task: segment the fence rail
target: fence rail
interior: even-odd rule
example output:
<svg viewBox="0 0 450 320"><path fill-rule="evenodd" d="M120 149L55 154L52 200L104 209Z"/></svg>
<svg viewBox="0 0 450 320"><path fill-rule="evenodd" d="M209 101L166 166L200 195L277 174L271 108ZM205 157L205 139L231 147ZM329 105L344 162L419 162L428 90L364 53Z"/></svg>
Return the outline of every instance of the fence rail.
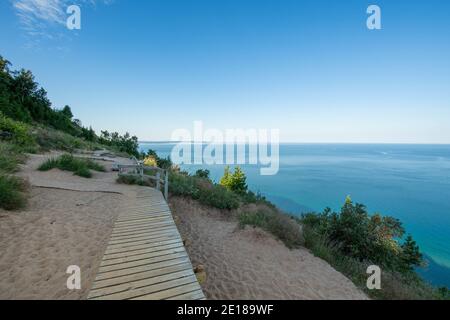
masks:
<svg viewBox="0 0 450 320"><path fill-rule="evenodd" d="M156 189L162 192L167 202L168 198L169 176L168 170L157 167L147 166L143 164L137 162L136 164L130 165L118 165L119 176L132 176L139 177L143 182L146 178L155 181ZM146 174L150 171L155 172L155 175Z"/></svg>

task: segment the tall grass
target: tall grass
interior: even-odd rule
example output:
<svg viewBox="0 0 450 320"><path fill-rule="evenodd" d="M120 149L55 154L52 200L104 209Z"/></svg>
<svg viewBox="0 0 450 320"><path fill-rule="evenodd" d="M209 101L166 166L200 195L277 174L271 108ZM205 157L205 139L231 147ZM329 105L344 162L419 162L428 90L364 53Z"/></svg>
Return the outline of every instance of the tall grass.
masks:
<svg viewBox="0 0 450 320"><path fill-rule="evenodd" d="M121 175L117 178L116 182L120 184L133 185L147 186L151 187L155 187L155 182L145 178L141 180L141 177L130 175Z"/></svg>
<svg viewBox="0 0 450 320"><path fill-rule="evenodd" d="M0 207L6 210L16 210L25 207L26 203L26 197L25 192L27 188L27 185L25 181L17 177L8 175L0 172Z"/></svg>
<svg viewBox="0 0 450 320"><path fill-rule="evenodd" d="M5 142L0 142L0 171L3 171L5 173L12 173L17 171L20 163L22 163L25 161L26 157L23 152L21 147L18 146L11 143Z"/></svg>
<svg viewBox="0 0 450 320"><path fill-rule="evenodd" d="M22 147L19 146L10 142L0 142L0 208L7 210L14 210L22 208L26 205L26 196L25 192L27 188L27 185L25 181L19 178L10 175L19 169L19 164L24 162L26 158L22 151Z"/></svg>
<svg viewBox="0 0 450 320"><path fill-rule="evenodd" d="M89 159L77 158L69 154L65 154L57 158L49 159L40 166L37 170L44 171L48 171L52 169L57 168L64 171L68 171L72 172L76 175L87 178L91 178L93 173L89 170L93 170L103 172L107 170L101 165Z"/></svg>

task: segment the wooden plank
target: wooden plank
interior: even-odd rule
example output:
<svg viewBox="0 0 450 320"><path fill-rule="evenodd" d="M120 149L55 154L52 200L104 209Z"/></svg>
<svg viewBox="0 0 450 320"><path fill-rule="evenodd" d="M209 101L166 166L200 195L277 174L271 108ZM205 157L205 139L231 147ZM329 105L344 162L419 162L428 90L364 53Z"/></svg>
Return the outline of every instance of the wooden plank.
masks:
<svg viewBox="0 0 450 320"><path fill-rule="evenodd" d="M180 265L175 265L159 269L141 272L112 278L98 281L95 282L91 290L98 289L126 283L163 275L186 270L192 270L192 266L189 264L178 264Z"/></svg>
<svg viewBox="0 0 450 320"><path fill-rule="evenodd" d="M125 234L131 232L139 231L144 229L145 230L149 230L156 229L160 228L164 226L170 226L174 224L174 222L169 221L167 222L160 222L152 224L149 228L149 226L144 226L132 227L125 229L121 229L117 231L115 231L111 234L116 235Z"/></svg>
<svg viewBox="0 0 450 320"><path fill-rule="evenodd" d="M150 215L145 215L137 217L137 219L131 220L121 221L116 222L115 225L117 227L125 226L129 225L138 224L142 222L154 221L160 219L166 219L168 218L173 219L171 215L169 214L164 214L162 215L154 215L156 216Z"/></svg>
<svg viewBox="0 0 450 320"><path fill-rule="evenodd" d="M183 252L179 253L175 253L157 257L144 259L125 263L108 266L101 266L99 269L99 273L107 272L112 271L130 268L156 263L179 258L183 258L187 257L187 253L186 252Z"/></svg>
<svg viewBox="0 0 450 320"><path fill-rule="evenodd" d="M111 241L116 240L129 239L127 238L134 237L138 237L144 235L155 235L164 233L169 231L174 232L174 228L171 226L166 226L168 227L158 229L157 231L151 232L149 230L145 230L137 232L127 234L118 236L111 237Z"/></svg>
<svg viewBox="0 0 450 320"><path fill-rule="evenodd" d="M173 222L174 222L172 218L162 218L153 221L149 221L131 225L123 226L119 226L115 228L115 233L126 232L132 230L134 231L138 228L145 228L149 230L153 229L158 226L164 225L168 225L173 226Z"/></svg>
<svg viewBox="0 0 450 320"><path fill-rule="evenodd" d="M142 237L143 236L152 236L167 233L176 233L174 228L171 226L165 226L167 227L156 229L158 230L151 231L153 230L143 230L136 232L132 232L128 234L119 235L117 236L111 237L110 241L113 242L110 244L114 244L115 241L125 240Z"/></svg>
<svg viewBox="0 0 450 320"><path fill-rule="evenodd" d="M117 223L121 224L122 223L135 222L133 221L141 220L146 218L155 217L172 217L172 213L171 215L169 212L165 212L167 213L155 215L145 214L140 215L136 216L128 216L127 218L123 218L119 220L117 220Z"/></svg>
<svg viewBox="0 0 450 320"><path fill-rule="evenodd" d="M196 278L194 276L194 281L180 286L171 288L167 290L152 293L145 295L140 296L135 298L131 298L131 300L158 300L167 299L172 297L190 292L201 289L198 283Z"/></svg>
<svg viewBox="0 0 450 320"><path fill-rule="evenodd" d="M184 245L183 244L179 239L175 238L175 239L168 241L161 245L160 246L148 247L141 249L131 251L127 250L127 251L121 253L109 254L104 256L103 261L107 261L111 259L121 258L126 257L142 254L160 251L179 247Z"/></svg>
<svg viewBox="0 0 450 320"><path fill-rule="evenodd" d="M148 229L144 228L142 229L138 229L122 233L115 235L111 238L117 239L119 237L125 238L128 236L137 234L141 233L145 233L149 235L152 234L152 235L156 234L169 233L179 234L177 229L176 229L172 226L168 224L169 225L163 225L158 228Z"/></svg>
<svg viewBox="0 0 450 320"><path fill-rule="evenodd" d="M115 240L110 242L110 245L124 244L128 243L132 243L138 241L145 240L154 239L154 233L153 235L149 234L142 234L138 237L134 237L122 239Z"/></svg>
<svg viewBox="0 0 450 320"><path fill-rule="evenodd" d="M172 290L172 292L177 292L176 288L185 285L195 283L197 280L195 276L190 276L165 282L144 287L135 289L128 290L123 292L107 295L93 298L93 300L124 300L143 297L142 296L154 294L157 295L158 293L163 296L162 292L166 292Z"/></svg>
<svg viewBox="0 0 450 320"><path fill-rule="evenodd" d="M135 244L131 246L125 246L114 248L107 248L107 251L105 251L105 255L108 255L118 253L143 249L151 247L155 246L154 245L154 241L150 243L145 243ZM179 241L179 237L175 234L170 234L172 235L165 235L155 239L153 239L159 243L166 242L172 241L170 240L175 240Z"/></svg>
<svg viewBox="0 0 450 320"><path fill-rule="evenodd" d="M169 298L166 300L195 300L202 299L205 297L202 291L203 290L197 290Z"/></svg>
<svg viewBox="0 0 450 320"><path fill-rule="evenodd" d="M173 219L170 217L159 217L159 218L147 220L148 221L142 221L138 223L135 223L127 225L119 225L115 226L114 231L118 231L130 229L137 227L150 226L150 227L156 225L160 223L173 222Z"/></svg>
<svg viewBox="0 0 450 320"><path fill-rule="evenodd" d="M125 292L142 288L147 287L147 288L158 284L162 284L162 286L158 286L157 289L168 287L164 283L174 280L190 277L192 278L193 270L183 270L181 271L175 272L163 275L133 281L121 284L99 289L93 289L89 294L90 299L107 295L110 295L118 293Z"/></svg>
<svg viewBox="0 0 450 320"><path fill-rule="evenodd" d="M134 255L125 257L121 257L102 261L101 266L102 267L113 265L116 265L136 261L163 256L174 254L182 253L185 251L183 245L182 247L182 244L177 247L164 250L156 251L148 253L143 253L138 255Z"/></svg>
<svg viewBox="0 0 450 320"><path fill-rule="evenodd" d="M123 211L128 212L136 210L153 210L153 211L161 209L169 209L169 206L165 203L156 203L158 204L147 205L149 204L136 205L128 207L123 207L122 210L125 210Z"/></svg>
<svg viewBox="0 0 450 320"><path fill-rule="evenodd" d="M109 253L114 252L111 250L119 249L128 248L129 251L131 247L132 248L142 245L146 245L149 246L154 242L155 238L148 238L150 239L141 240L130 243L118 244L113 245L109 246L108 247L106 252ZM165 236L175 238L179 237L175 231L172 233L168 233L163 235L159 238L156 239L168 239L163 237Z"/></svg>
<svg viewBox="0 0 450 320"><path fill-rule="evenodd" d="M166 217L172 217L171 213L169 212L163 212L165 213L151 214L133 215L131 215L125 218L120 218L122 219L118 220L117 221L118 224L132 222L137 220L146 219L144 218L159 217L163 216Z"/></svg>
<svg viewBox="0 0 450 320"><path fill-rule="evenodd" d="M138 205L131 207L127 207L123 208L123 212L127 212L131 213L136 212L150 212L150 213L164 210L168 210L169 208L167 204L153 204L155 205L141 204L143 205Z"/></svg>
<svg viewBox="0 0 450 320"><path fill-rule="evenodd" d="M116 278L118 277L130 275L142 272L150 271L155 270L160 270L172 266L189 263L191 262L187 256L181 259L176 259L164 261L157 263L146 265L125 269L109 272L105 272L97 275L96 280L97 281Z"/></svg>

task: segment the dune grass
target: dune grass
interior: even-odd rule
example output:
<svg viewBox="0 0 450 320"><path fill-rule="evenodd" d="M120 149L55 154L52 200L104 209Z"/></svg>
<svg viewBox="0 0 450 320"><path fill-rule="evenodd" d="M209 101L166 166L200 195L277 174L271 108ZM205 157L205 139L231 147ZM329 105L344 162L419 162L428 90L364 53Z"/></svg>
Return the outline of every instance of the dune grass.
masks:
<svg viewBox="0 0 450 320"><path fill-rule="evenodd" d="M296 248L303 244L303 238L301 228L299 224L295 220L291 219L288 215L284 214L273 208L263 204L257 204L244 207L239 214L238 217L239 224L241 228L247 226L258 227L272 234L281 241L289 248Z"/></svg>
<svg viewBox="0 0 450 320"><path fill-rule="evenodd" d="M19 164L24 162L26 158L22 151L21 147L9 142L0 141L0 208L7 210L14 210L22 208L26 205L26 199L25 192L27 188L27 185L25 181L17 177L10 175L17 171L19 167Z"/></svg>
<svg viewBox="0 0 450 320"><path fill-rule="evenodd" d="M77 158L69 154L65 154L57 158L49 159L40 166L37 170L44 171L48 171L52 169L57 168L64 171L68 171L72 172L76 175L86 178L91 178L92 174L91 170L102 172L105 172L106 170L103 166L89 159Z"/></svg>
<svg viewBox="0 0 450 320"><path fill-rule="evenodd" d="M25 181L17 177L1 173L0 172L0 208L7 210L16 210L25 207L26 203L26 197L25 192L27 189L27 185Z"/></svg>
<svg viewBox="0 0 450 320"><path fill-rule="evenodd" d="M133 185L147 186L151 187L155 187L155 183L149 179L142 179L139 177L131 175L120 175L116 180L116 182L120 184Z"/></svg>

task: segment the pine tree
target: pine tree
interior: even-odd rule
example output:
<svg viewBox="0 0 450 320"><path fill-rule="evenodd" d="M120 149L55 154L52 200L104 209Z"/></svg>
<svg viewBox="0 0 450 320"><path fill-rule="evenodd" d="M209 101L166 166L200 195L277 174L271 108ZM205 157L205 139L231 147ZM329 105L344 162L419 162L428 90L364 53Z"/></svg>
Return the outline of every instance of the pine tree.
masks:
<svg viewBox="0 0 450 320"><path fill-rule="evenodd" d="M405 267L409 269L410 270L412 270L414 266L420 266L423 262L423 256L421 253L417 244L413 239L411 235L408 235L401 247L402 247L402 259L405 264Z"/></svg>
<svg viewBox="0 0 450 320"><path fill-rule="evenodd" d="M231 190L239 194L243 194L247 192L248 187L246 183L246 176L245 174L240 167L236 167L234 172L232 176L231 177Z"/></svg>
<svg viewBox="0 0 450 320"><path fill-rule="evenodd" d="M230 167L228 166L226 166L224 172L224 174L220 181L220 185L224 186L225 188L230 189L231 187L231 178Z"/></svg>

